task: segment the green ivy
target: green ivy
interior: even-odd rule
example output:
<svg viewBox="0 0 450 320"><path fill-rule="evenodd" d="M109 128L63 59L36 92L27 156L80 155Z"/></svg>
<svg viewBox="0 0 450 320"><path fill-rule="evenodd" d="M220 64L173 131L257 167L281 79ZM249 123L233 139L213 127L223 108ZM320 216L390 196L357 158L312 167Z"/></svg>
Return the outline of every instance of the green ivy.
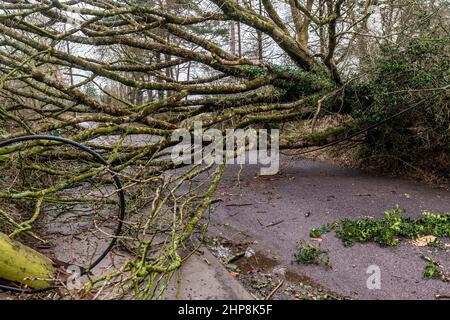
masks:
<svg viewBox="0 0 450 320"><path fill-rule="evenodd" d="M308 244L300 240L297 245L297 250L294 255L294 259L297 263L301 264L310 265L321 265L327 268L331 268L331 264L327 256L328 250L322 248L314 244Z"/></svg>
<svg viewBox="0 0 450 320"><path fill-rule="evenodd" d="M247 77L251 79L267 77L270 74L276 74L279 76L273 81L273 85L281 88L287 91L288 94L294 97L306 96L316 94L320 92L325 94L333 90L335 86L327 73L319 67L309 72L299 68L294 67L278 66L277 65L271 66L271 70L256 66L245 65L237 67L246 73Z"/></svg>
<svg viewBox="0 0 450 320"><path fill-rule="evenodd" d="M401 238L411 239L415 239L422 236L432 235L438 237L450 237L450 213L435 214L425 211L421 218L415 219L403 216L403 210L398 206L385 212L385 217L381 219L371 219L367 218L354 220L348 219L344 219L339 222L317 228L312 229L310 233L311 237L318 237L334 230L336 234L343 242L345 246L350 246L357 242L375 242L383 246L397 246Z"/></svg>

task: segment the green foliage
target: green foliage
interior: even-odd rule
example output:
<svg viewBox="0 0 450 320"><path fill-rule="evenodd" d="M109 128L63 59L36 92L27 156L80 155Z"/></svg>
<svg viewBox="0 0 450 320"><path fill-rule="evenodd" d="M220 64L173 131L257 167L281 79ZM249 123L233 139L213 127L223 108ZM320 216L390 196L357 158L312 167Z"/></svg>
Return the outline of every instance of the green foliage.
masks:
<svg viewBox="0 0 450 320"><path fill-rule="evenodd" d="M449 282L450 280L450 279L445 273L442 266L436 261L431 257L424 257L422 258L428 262L428 263L423 273L423 277L426 279L439 279L443 281L444 282Z"/></svg>
<svg viewBox="0 0 450 320"><path fill-rule="evenodd" d="M382 47L371 78L365 87L352 88L363 90L357 97L349 96L352 107L352 116L368 124L376 123L402 111L411 106L425 99L424 103L412 111L397 118L369 132L367 136L367 143L360 153L361 164L396 173L402 171L406 168L416 167L421 168L439 175L449 176L448 166L450 165L450 132L449 128L450 118L448 99L448 90L441 90L450 83L450 40L449 36L440 36L431 34L426 37L419 37L413 38L404 46L386 45ZM370 97L367 88L372 92ZM432 95L433 99L425 100Z"/></svg>
<svg viewBox="0 0 450 320"><path fill-rule="evenodd" d="M265 68L254 66L247 65L238 67L245 72L250 79L261 78L267 77L269 74L274 73L278 75L277 79L273 81L274 85L287 91L289 96L296 97L312 95L320 93L324 94L332 91L335 87L328 74L319 68L311 71L307 72L302 69L294 67L276 66L271 66L271 71Z"/></svg>
<svg viewBox="0 0 450 320"><path fill-rule="evenodd" d="M308 244L302 241L297 244L297 250L294 255L294 259L297 263L301 264L310 265L322 265L327 268L331 268L331 264L328 257L326 255L328 252L328 250L323 249L319 246L312 244Z"/></svg>
<svg viewBox="0 0 450 320"><path fill-rule="evenodd" d="M246 73L249 78L253 79L261 77L266 77L269 73L267 69L260 67L248 65L242 65L244 66L239 66L239 69L242 71Z"/></svg>
<svg viewBox="0 0 450 320"><path fill-rule="evenodd" d="M437 214L433 214L429 212L423 212L423 218L419 221L420 223L418 225L420 235L433 235L443 237L450 237L450 213Z"/></svg>
<svg viewBox="0 0 450 320"><path fill-rule="evenodd" d="M427 245L428 247L437 249L442 250L446 250L445 246L444 245L439 239L435 239L434 241L428 243Z"/></svg>
<svg viewBox="0 0 450 320"><path fill-rule="evenodd" d="M400 230L400 226L402 221L401 215L398 208L386 212L386 218L378 220L370 219L363 219L354 221L347 219L341 220L341 228L337 232L338 237L341 238L345 245L348 246L352 245L354 241L363 242L373 241L383 245L394 246L398 244L399 240L397 236Z"/></svg>
<svg viewBox="0 0 450 320"><path fill-rule="evenodd" d="M431 258L429 258L428 257L429 261L423 274L423 277L426 279L434 279L439 278L440 271L438 266L436 262Z"/></svg>
<svg viewBox="0 0 450 320"><path fill-rule="evenodd" d="M335 222L333 222L326 225L322 226L318 228L312 228L310 231L310 237L313 238L318 238L325 234L330 232L339 228L339 223Z"/></svg>
<svg viewBox="0 0 450 320"><path fill-rule="evenodd" d="M335 230L337 235L343 242L345 246L350 246L357 242L375 242L383 246L397 246L401 238L412 239L427 235L432 235L438 237L450 237L450 213L435 214L425 211L420 219L415 219L403 217L403 211L399 206L385 212L385 217L381 219L371 219L367 218L355 220L345 219L341 220L338 226L333 226L333 228L326 226L316 229L311 229L311 236L317 236Z"/></svg>

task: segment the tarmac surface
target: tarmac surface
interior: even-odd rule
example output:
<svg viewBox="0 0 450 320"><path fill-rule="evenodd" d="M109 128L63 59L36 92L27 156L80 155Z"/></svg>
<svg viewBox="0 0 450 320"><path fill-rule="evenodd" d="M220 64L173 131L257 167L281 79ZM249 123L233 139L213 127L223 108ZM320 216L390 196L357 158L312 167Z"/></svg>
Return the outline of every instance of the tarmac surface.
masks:
<svg viewBox="0 0 450 320"><path fill-rule="evenodd" d="M219 237L237 243L255 253L248 261L235 261L246 272L253 271L252 261L259 263L258 270L277 275L277 279L283 280L283 284L273 295L273 299L285 299L289 286L301 283L317 289L311 297L315 299L317 292L328 292L335 296L356 299L435 299L436 295L450 296L450 284L439 280L424 280L422 274L427 263L420 255L431 255L450 272L450 250L445 251L424 247L415 247L407 239L394 248L381 247L374 243L358 244L348 248L332 233L324 235L320 243L322 247L328 249L332 269L316 266L299 265L292 262L296 244L299 240L312 241L309 235L310 229L344 218L383 217L385 211L397 205L404 209L406 216L419 217L422 211L450 212L450 191L445 189L406 180L373 175L356 170L339 167L333 164L309 160L294 160L275 176L259 176L258 166L244 166L238 180L239 166L227 166L223 179L215 195L215 199L220 201L212 213L208 234L210 238ZM164 299L252 299L256 297L249 286L248 279L230 270L211 253L210 248L202 247L199 254L195 254L183 265L180 286L175 280L165 294ZM97 275L110 271L126 256L122 253L104 260L95 271ZM368 289L367 282L374 267L380 270L380 289ZM56 250L65 253L68 259L78 251L66 241L59 241ZM0 293L0 299L14 299L12 295ZM445 243L450 243L450 239L440 239ZM102 298L113 298L112 294Z"/></svg>
<svg viewBox="0 0 450 320"><path fill-rule="evenodd" d="M329 163L307 160L294 160L276 176L259 176L257 166L244 166L238 180L239 166L228 166L216 196L221 202L212 215L209 234L213 237L220 235L231 241L253 243L252 250L275 261L272 267L276 269L284 268L298 275L300 279L307 277L311 282L329 291L351 299L435 299L436 294L450 296L450 284L439 280L425 280L422 275L427 264L420 255L430 255L440 262L449 273L450 269L450 250L445 251L424 247L414 247L409 240L401 241L399 246L392 248L382 247L373 243L357 244L346 248L333 232L322 236L321 246L329 250L329 256L332 266L331 270L318 266L299 265L292 262L296 244L300 240L311 241L309 234L311 228L318 227L343 218L383 217L385 211L398 205L405 210L405 216L419 217L424 210L439 212L450 212L450 194L449 190L402 179L378 176L351 169L342 168ZM368 278L373 274L374 267L380 271L380 289L369 289L367 284ZM450 243L450 239L440 239L445 243Z"/></svg>

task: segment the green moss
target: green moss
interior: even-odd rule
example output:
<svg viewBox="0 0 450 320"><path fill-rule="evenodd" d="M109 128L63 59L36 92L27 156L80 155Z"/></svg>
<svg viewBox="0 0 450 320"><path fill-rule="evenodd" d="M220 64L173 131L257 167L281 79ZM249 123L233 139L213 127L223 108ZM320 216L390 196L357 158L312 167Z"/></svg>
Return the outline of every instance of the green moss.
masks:
<svg viewBox="0 0 450 320"><path fill-rule="evenodd" d="M315 133L310 134L305 137L304 138L305 141L316 142L320 142L328 140L330 138L343 133L347 130L348 130L348 126L342 126L340 127L327 129L327 130Z"/></svg>

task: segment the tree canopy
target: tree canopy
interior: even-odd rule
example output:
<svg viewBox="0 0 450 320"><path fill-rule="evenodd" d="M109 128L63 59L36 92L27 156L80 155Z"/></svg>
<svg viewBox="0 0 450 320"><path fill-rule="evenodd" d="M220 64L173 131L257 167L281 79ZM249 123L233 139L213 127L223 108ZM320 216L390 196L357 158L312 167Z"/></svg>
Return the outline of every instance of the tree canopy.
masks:
<svg viewBox="0 0 450 320"><path fill-rule="evenodd" d="M448 83L448 5L447 1L319 0L174 0L152 1L128 0L2 0L0 6L0 137L4 139L31 134L60 135L97 149L124 181L129 198L131 216L149 206L151 213L131 222L121 244L137 254L137 258L126 263L121 271L127 271L126 282L130 288L145 287L136 295L146 298L159 296L155 286L164 287L170 276L158 281L157 274L169 274L180 266L183 260L180 251L210 207L213 194L224 166L195 167L168 177L166 173L181 166L167 159L168 149L175 144L170 138L177 129L184 128L193 131L193 121L201 119L205 128L281 128L280 148L308 151L343 142L348 146L363 143L367 146L363 158L367 159L386 150L389 157L412 163L431 150L447 165L449 140ZM64 192L89 181L97 189L110 186L111 182L88 156L57 144L35 141L0 149L0 162L6 173L0 194L6 204L0 210L7 218L2 232L31 233L29 225L16 224L14 212L32 208L38 217L41 205L70 203ZM17 176L24 178L23 165L34 172L30 181L19 184ZM82 203L91 202L92 189L86 188L79 196ZM399 149L405 142L415 145L415 153ZM330 117L337 120L320 130L319 122ZM193 184L194 177L205 179L201 189ZM379 128L383 121L394 116L397 121ZM104 277L98 281L119 277L118 273ZM300 126L308 128L299 133L292 129ZM417 104L406 116L400 113Z"/></svg>

